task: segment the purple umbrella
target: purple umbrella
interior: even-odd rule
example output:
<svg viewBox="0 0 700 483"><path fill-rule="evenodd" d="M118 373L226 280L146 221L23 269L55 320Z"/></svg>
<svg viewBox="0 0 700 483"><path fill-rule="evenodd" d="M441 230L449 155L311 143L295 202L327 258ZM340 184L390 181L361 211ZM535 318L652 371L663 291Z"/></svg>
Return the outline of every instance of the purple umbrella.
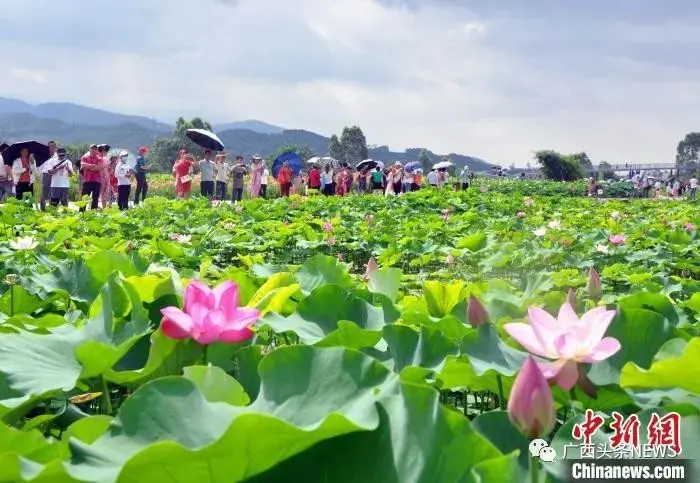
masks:
<svg viewBox="0 0 700 483"><path fill-rule="evenodd" d="M421 163L416 161L417 162L410 162L405 165L404 170L407 172L412 172L421 167L422 165Z"/></svg>

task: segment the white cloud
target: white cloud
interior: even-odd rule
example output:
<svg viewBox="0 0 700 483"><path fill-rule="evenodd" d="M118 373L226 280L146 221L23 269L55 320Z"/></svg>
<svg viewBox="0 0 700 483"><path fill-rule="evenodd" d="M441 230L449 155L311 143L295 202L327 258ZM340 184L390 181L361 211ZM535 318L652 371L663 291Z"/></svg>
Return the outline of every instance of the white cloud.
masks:
<svg viewBox="0 0 700 483"><path fill-rule="evenodd" d="M574 39L565 22L557 20L557 29L541 29L547 19L523 20L481 16L448 2L423 2L420 7L369 0L235 0L175 0L165 3L155 0L123 0L119 2L68 0L64 2L9 0L0 15L0 22L8 26L40 9L42 16L28 32L19 28L0 31L0 48L6 68L0 70L1 94L36 102L51 100L71 101L122 112L151 115L168 122L180 115L203 117L215 122L249 118L330 134L351 123L362 126L370 143L388 143L394 148L424 146L440 152L462 152L498 162L525 165L535 150L543 148L588 152L594 158L621 162L671 159L677 141L693 127L700 99L696 86L698 68L636 59L612 47L659 31L647 25L640 29L617 22L581 26ZM694 41L695 31L677 27L673 42ZM595 36L604 31L610 49L595 43Z"/></svg>

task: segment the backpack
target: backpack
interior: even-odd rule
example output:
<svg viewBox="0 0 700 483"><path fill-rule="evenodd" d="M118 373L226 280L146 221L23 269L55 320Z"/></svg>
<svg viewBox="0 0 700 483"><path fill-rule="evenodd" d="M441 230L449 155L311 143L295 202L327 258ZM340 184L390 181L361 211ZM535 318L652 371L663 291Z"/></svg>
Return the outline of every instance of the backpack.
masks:
<svg viewBox="0 0 700 483"><path fill-rule="evenodd" d="M383 180L383 176L381 172L379 171L375 171L372 175L372 181L375 183L381 183Z"/></svg>

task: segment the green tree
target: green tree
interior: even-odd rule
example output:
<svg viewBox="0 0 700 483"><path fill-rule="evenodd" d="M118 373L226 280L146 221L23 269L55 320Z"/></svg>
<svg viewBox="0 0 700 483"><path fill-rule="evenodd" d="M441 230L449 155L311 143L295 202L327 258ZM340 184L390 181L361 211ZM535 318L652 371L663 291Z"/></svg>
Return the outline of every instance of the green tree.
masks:
<svg viewBox="0 0 700 483"><path fill-rule="evenodd" d="M155 140L147 157L147 163L151 165L155 171L170 171L174 162L179 156L180 150L185 150L198 157L202 155L204 150L189 139L186 135L187 129L205 129L211 131L212 129L211 125L207 122L198 117L188 121L181 117L176 120L173 136L169 137L160 137Z"/></svg>
<svg viewBox="0 0 700 483"><path fill-rule="evenodd" d="M584 173L586 172L590 172L594 170L593 164L592 162L585 152L569 155L569 158L573 161L577 162L581 167Z"/></svg>
<svg viewBox="0 0 700 483"><path fill-rule="evenodd" d="M418 163L419 161L424 172L424 173L428 173L432 168L433 163L426 150L422 150L418 158Z"/></svg>
<svg viewBox="0 0 700 483"><path fill-rule="evenodd" d="M339 139L337 135L331 135L329 146L329 156L337 160L343 160L344 158L343 148Z"/></svg>
<svg viewBox="0 0 700 483"><path fill-rule="evenodd" d="M340 138L340 143L342 148L343 156L342 160L354 166L355 165L363 160L368 158L368 151L366 139L360 127L356 126L345 127Z"/></svg>
<svg viewBox="0 0 700 483"><path fill-rule="evenodd" d="M540 164L543 175L549 179L563 181L572 181L583 177L584 173L579 161L575 156L568 155L563 155L554 151L548 150L536 152L535 157L536 161Z"/></svg>
<svg viewBox="0 0 700 483"><path fill-rule="evenodd" d="M616 176L611 164L605 161L601 161L598 166L598 171L601 175L603 179L608 180L615 179Z"/></svg>
<svg viewBox="0 0 700 483"><path fill-rule="evenodd" d="M678 170L681 175L688 176L700 173L700 132L691 132L686 135L684 139L679 142L677 149L676 161Z"/></svg>
<svg viewBox="0 0 700 483"><path fill-rule="evenodd" d="M76 169L79 167L80 161L83 155L85 155L89 150L89 144L85 143L80 144L71 144L65 146L67 157L73 164Z"/></svg>

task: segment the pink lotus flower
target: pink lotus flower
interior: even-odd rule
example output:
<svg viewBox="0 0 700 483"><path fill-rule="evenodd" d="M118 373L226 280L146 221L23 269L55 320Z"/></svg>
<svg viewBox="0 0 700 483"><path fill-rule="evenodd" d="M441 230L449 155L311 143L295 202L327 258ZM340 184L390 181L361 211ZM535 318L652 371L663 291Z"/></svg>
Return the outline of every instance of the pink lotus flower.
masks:
<svg viewBox="0 0 700 483"><path fill-rule="evenodd" d="M329 221L325 221L323 225L323 229L325 232L330 233L333 231L333 224Z"/></svg>
<svg viewBox="0 0 700 483"><path fill-rule="evenodd" d="M366 270L363 278L364 278L365 282L369 281L371 275L379 269L379 267L374 257L371 257L368 262L366 266Z"/></svg>
<svg viewBox="0 0 700 483"><path fill-rule="evenodd" d="M472 295L471 295L468 302L467 309L467 314L468 320L471 326L475 328L487 324L489 321L489 317L486 309L479 299Z"/></svg>
<svg viewBox="0 0 700 483"><path fill-rule="evenodd" d="M333 237L328 237L326 241L326 243L330 246L334 246L336 243L336 239Z"/></svg>
<svg viewBox="0 0 700 483"><path fill-rule="evenodd" d="M547 379L555 379L558 385L566 390L570 390L579 380L580 375L578 365L582 363L596 363L607 359L619 351L621 346L618 340L604 335L615 315L615 311L609 311L604 307L598 307L587 312L579 319L569 302L561 307L557 320L544 310L534 307L529 308L530 323L512 323L503 325L504 330L532 354L548 359L552 361L538 364Z"/></svg>
<svg viewBox="0 0 700 483"><path fill-rule="evenodd" d="M517 217L520 218L524 218L526 217L526 213L522 211L518 211L516 214Z"/></svg>
<svg viewBox="0 0 700 483"><path fill-rule="evenodd" d="M365 216L365 220L367 224L372 224L372 223L374 219L374 215L370 214L368 214Z"/></svg>
<svg viewBox="0 0 700 483"><path fill-rule="evenodd" d="M445 222L449 221L452 211L449 209L443 209L441 213L442 217Z"/></svg>
<svg viewBox="0 0 700 483"><path fill-rule="evenodd" d="M694 230L695 228L693 224L689 222L686 222L684 225L685 230L689 232L695 231Z"/></svg>
<svg viewBox="0 0 700 483"><path fill-rule="evenodd" d="M613 244L618 246L623 244L626 242L627 236L623 234L618 234L620 235L612 235L609 237L609 241Z"/></svg>
<svg viewBox="0 0 700 483"><path fill-rule="evenodd" d="M454 256L452 254L448 254L445 259L445 263L448 265L450 265L454 264L455 260Z"/></svg>
<svg viewBox="0 0 700 483"><path fill-rule="evenodd" d="M536 439L546 437L554 428L556 421L556 411L551 390L546 379L532 358L528 357L516 378L509 397L507 410L510 421L516 427L529 439Z"/></svg>
<svg viewBox="0 0 700 483"><path fill-rule="evenodd" d="M240 342L251 338L253 334L249 327L260 317L260 310L253 308L239 307L239 288L233 281L226 281L212 290L205 284L198 280L194 280L187 286L184 296L184 308L170 307L163 308L161 312L164 317L161 323L161 330L167 336L174 339L186 339L191 338L201 345L207 345L217 341L232 343Z"/></svg>
<svg viewBox="0 0 700 483"><path fill-rule="evenodd" d="M526 198L524 201L524 205L527 207L531 207L534 206L534 200L531 198Z"/></svg>

